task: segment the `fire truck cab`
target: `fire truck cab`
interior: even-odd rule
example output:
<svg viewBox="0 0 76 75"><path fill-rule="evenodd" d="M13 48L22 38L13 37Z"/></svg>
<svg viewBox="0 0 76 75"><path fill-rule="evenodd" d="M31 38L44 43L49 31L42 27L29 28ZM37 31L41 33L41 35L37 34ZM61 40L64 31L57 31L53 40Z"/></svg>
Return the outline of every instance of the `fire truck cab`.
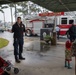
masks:
<svg viewBox="0 0 76 75"><path fill-rule="evenodd" d="M71 25L71 21L73 20L74 21L74 25L76 25L76 18L75 20L74 16L57 16L57 23L55 23L59 26L60 30L60 35L66 35L66 33L70 27Z"/></svg>

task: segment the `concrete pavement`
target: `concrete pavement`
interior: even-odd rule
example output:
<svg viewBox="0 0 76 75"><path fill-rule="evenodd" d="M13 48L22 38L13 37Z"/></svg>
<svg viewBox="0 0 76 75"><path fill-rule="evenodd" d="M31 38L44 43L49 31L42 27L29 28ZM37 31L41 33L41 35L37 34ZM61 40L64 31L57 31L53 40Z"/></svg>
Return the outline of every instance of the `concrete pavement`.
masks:
<svg viewBox="0 0 76 75"><path fill-rule="evenodd" d="M15 65L13 66L17 66L18 67L20 71L18 75L75 75L74 70L75 72L74 57L72 63L71 62L72 68L73 69L68 69L64 67L64 61L65 57L63 56L65 56L64 51L65 47L64 46L64 42L61 43L60 41L57 46L53 46L49 45L46 47L46 45L41 45L39 39L40 38L29 38L25 37L24 39L25 39L24 49L23 56L27 59L23 61L22 60L20 64L15 63L13 53L13 49L12 42L13 44L12 39L13 41L12 36L13 35L9 35L9 38L7 37L8 40L12 40L11 41L8 46L0 50L0 57L1 55L4 59L9 60ZM16 75L12 72L14 71L9 72L12 74L10 75ZM8 35L7 33L6 35Z"/></svg>

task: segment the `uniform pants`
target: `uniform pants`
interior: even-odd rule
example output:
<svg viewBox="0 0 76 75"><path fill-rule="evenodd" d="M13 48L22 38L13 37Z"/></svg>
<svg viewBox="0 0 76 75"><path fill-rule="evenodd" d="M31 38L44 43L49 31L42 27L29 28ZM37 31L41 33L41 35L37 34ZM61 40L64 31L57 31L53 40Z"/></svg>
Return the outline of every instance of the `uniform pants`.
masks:
<svg viewBox="0 0 76 75"><path fill-rule="evenodd" d="M57 39L59 39L59 31L57 31Z"/></svg>
<svg viewBox="0 0 76 75"><path fill-rule="evenodd" d="M13 43L14 47L14 55L16 56L17 55L21 55L23 51L23 37L21 38L14 38L14 45Z"/></svg>

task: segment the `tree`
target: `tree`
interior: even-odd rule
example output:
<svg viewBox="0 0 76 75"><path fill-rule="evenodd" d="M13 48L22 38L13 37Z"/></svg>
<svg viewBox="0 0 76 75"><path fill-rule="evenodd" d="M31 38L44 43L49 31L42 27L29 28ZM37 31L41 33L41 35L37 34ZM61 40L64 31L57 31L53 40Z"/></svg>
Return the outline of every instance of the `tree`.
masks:
<svg viewBox="0 0 76 75"><path fill-rule="evenodd" d="M27 16L28 12L28 8L27 1L25 2L20 2L16 4L21 7L19 8L17 8L17 13L21 13L22 16L22 13L24 18L26 14Z"/></svg>
<svg viewBox="0 0 76 75"><path fill-rule="evenodd" d="M40 7L36 4L34 4L34 3L30 5L30 10L33 14L37 14L42 11Z"/></svg>
<svg viewBox="0 0 76 75"><path fill-rule="evenodd" d="M10 7L11 17L11 26L13 23L13 19L12 8L15 7L15 4L12 3L7 5Z"/></svg>
<svg viewBox="0 0 76 75"><path fill-rule="evenodd" d="M5 24L5 14L3 10L1 9L0 8L0 12L3 13L4 21Z"/></svg>
<svg viewBox="0 0 76 75"><path fill-rule="evenodd" d="M38 5L33 3L29 1L25 1L27 2L21 2L16 5L20 6L20 8L17 8L17 13L22 13L23 15L23 19L26 15L37 14L41 11L41 9Z"/></svg>
<svg viewBox="0 0 76 75"><path fill-rule="evenodd" d="M8 8L8 6L6 5L0 5L0 12L4 13L3 14L4 20L4 26L5 24L5 14L3 10L4 9Z"/></svg>

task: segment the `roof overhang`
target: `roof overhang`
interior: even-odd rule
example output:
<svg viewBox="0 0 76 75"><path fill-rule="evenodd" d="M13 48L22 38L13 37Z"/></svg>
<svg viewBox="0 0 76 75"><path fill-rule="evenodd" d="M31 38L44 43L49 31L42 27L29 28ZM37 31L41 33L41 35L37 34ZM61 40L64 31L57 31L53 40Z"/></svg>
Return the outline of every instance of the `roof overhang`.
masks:
<svg viewBox="0 0 76 75"><path fill-rule="evenodd" d="M76 0L29 0L31 1L43 7L55 12L68 11L76 11ZM28 1L28 0L0 0L0 4L4 4L13 3L17 2Z"/></svg>
<svg viewBox="0 0 76 75"><path fill-rule="evenodd" d="M0 0L0 4L6 4L19 2L25 1L29 1L27 0Z"/></svg>
<svg viewBox="0 0 76 75"><path fill-rule="evenodd" d="M56 12L60 12L63 11L61 12L66 11L76 11L76 0L30 0L37 4L50 10Z"/></svg>

